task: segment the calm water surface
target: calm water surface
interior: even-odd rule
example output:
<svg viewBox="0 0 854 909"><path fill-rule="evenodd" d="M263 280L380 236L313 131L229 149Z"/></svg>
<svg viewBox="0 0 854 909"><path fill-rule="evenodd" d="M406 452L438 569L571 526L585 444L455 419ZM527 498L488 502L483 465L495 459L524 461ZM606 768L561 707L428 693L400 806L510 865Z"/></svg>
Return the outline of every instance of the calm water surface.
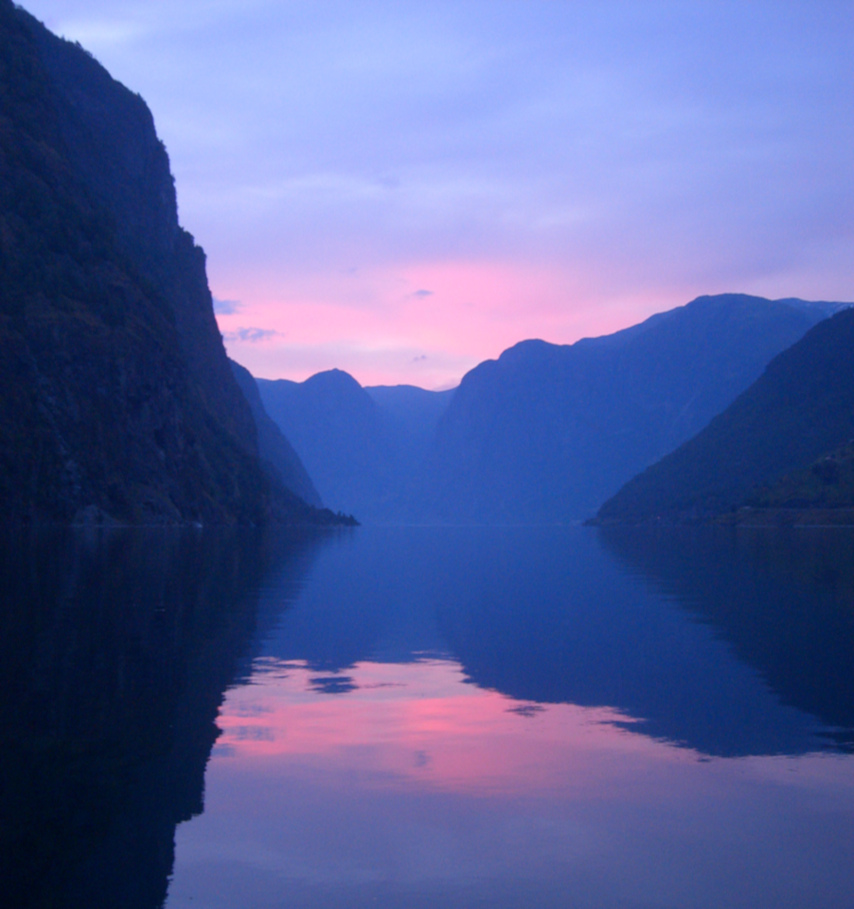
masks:
<svg viewBox="0 0 854 909"><path fill-rule="evenodd" d="M8 629L27 642L6 660L7 686L19 689L14 708L6 707L4 782L4 846L25 904L156 907L473 907L850 907L854 902L854 537L846 530L639 532L568 528L364 528L313 538L183 534L56 540L7 558L17 602L36 602L37 628L19 616Z"/></svg>

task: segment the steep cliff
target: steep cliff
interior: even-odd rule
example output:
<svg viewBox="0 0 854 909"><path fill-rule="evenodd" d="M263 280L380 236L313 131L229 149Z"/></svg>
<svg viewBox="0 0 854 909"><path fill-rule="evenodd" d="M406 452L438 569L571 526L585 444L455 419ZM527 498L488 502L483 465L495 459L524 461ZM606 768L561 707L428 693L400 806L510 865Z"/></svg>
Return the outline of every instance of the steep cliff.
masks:
<svg viewBox="0 0 854 909"><path fill-rule="evenodd" d="M178 224L175 190L167 156L144 101L118 83L82 48L57 38L9 0L0 0L0 385L0 508L7 521L66 521L109 518L133 522L210 522L313 521L317 516L297 498L272 487L259 462L256 431L251 412L232 375L213 314L203 252Z"/></svg>

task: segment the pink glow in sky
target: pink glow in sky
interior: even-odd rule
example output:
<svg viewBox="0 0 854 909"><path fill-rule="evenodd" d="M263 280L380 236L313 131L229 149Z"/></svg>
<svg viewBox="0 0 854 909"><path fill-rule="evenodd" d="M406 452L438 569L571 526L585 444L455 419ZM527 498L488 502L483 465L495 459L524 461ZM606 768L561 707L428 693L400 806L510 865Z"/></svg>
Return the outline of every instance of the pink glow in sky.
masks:
<svg viewBox="0 0 854 909"><path fill-rule="evenodd" d="M854 68L854 6L847 0L758 0L748 3L469 0L392 4L370 0L183 0L29 0L25 6L55 31L84 44L119 80L146 98L172 160L182 221L207 251L209 277L230 354L260 377L301 379L322 369L345 368L364 384L407 382L432 387L453 385L469 367L528 337L561 343L613 331L707 293L742 292L773 297L850 300L854 283Z"/></svg>
<svg viewBox="0 0 854 909"><path fill-rule="evenodd" d="M233 278L225 290L248 290L254 303L241 302L232 312L219 312L218 321L231 354L237 359L251 354L254 374L263 378L279 378L281 359L287 353L290 378L302 381L317 371L317 352L325 351L328 363L347 362L364 385L387 384L404 374L411 383L430 388L446 387L479 362L497 356L536 328L535 334L565 344L592 333L609 333L661 308L661 299L613 298L607 306L595 304L582 278L551 265L505 264L487 261L403 264L395 275L379 269L314 276L288 287L284 297L271 280ZM571 308L564 305L567 300L577 301Z"/></svg>

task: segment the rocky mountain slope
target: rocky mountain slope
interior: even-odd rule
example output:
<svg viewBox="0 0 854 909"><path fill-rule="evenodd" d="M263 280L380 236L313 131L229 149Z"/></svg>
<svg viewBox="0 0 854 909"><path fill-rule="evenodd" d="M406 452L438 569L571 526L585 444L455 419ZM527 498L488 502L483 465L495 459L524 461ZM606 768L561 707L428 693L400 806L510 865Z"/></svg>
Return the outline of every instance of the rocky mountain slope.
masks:
<svg viewBox="0 0 854 909"><path fill-rule="evenodd" d="M760 486L751 493L745 501L745 506L751 510L783 509L797 511L808 509L832 510L841 509L851 511L854 519L854 439L836 449L823 454L807 467L792 471L766 485Z"/></svg>
<svg viewBox="0 0 854 909"><path fill-rule="evenodd" d="M847 309L817 325L796 344L776 357L758 380L700 433L625 485L598 513L602 522L625 522L702 520L748 503L769 507L830 507L846 505L846 489L838 489L836 498L829 493L847 478L846 446L854 437L854 309Z"/></svg>
<svg viewBox="0 0 854 909"><path fill-rule="evenodd" d="M809 304L799 300L769 300L740 294L701 298L612 335L560 346L528 340L504 352L498 360L484 362L465 376L439 425L433 450L418 492L419 509L425 517L442 521L553 522L587 517L634 475L695 434L757 378L772 357L789 346L840 304Z"/></svg>
<svg viewBox="0 0 854 909"><path fill-rule="evenodd" d="M286 437L282 433L278 426L268 415L261 400L256 382L248 370L234 361L230 361L232 371L240 389L250 406L257 430L259 453L263 464L274 481L280 482L310 505L320 508L323 503L301 460Z"/></svg>
<svg viewBox="0 0 854 909"><path fill-rule="evenodd" d="M9 521L240 522L327 520L286 489L272 484L260 466L253 415L231 372L213 314L204 254L178 222L175 191L167 156L144 101L117 82L82 48L57 38L9 0L0 0L0 351L0 507Z"/></svg>

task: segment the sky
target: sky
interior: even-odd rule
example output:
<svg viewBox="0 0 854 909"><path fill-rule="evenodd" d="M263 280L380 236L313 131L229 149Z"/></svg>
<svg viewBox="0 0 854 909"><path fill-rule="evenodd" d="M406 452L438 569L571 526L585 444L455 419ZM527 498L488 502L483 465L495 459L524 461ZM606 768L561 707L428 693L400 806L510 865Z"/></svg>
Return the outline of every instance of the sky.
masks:
<svg viewBox="0 0 854 909"><path fill-rule="evenodd" d="M527 337L562 343L611 332L707 293L736 292L833 300L854 300L854 2L850 0L572 0L24 0L24 6L57 33L83 44L120 81L146 98L169 153L177 184L181 222L207 251L210 283L228 352L259 377L302 380L323 369L344 368L365 385L408 383L428 388L452 387L469 368Z"/></svg>

